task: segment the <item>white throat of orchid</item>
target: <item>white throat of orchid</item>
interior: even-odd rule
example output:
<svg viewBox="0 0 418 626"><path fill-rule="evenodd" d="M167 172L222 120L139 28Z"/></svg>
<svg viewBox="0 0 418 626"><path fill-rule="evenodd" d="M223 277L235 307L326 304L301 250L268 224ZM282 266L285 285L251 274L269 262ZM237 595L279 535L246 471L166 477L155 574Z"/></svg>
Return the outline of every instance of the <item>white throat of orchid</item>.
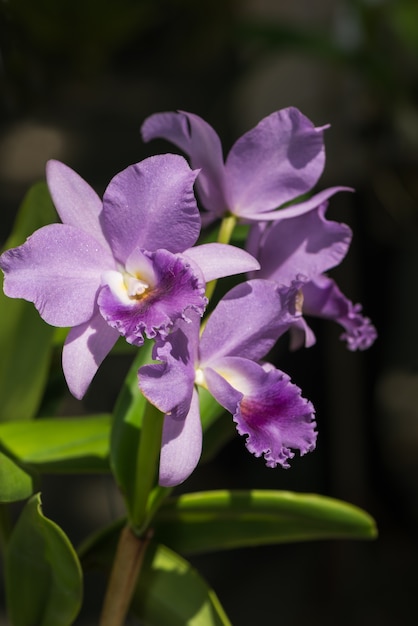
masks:
<svg viewBox="0 0 418 626"><path fill-rule="evenodd" d="M117 270L110 270L103 273L102 278L102 284L107 284L114 295L121 303L129 305L133 304L144 297L156 286L157 280L152 261L138 249L135 249L128 258L125 267L119 266Z"/></svg>
<svg viewBox="0 0 418 626"><path fill-rule="evenodd" d="M196 368L195 373L195 385L203 387L207 389L207 387L203 370L200 368Z"/></svg>

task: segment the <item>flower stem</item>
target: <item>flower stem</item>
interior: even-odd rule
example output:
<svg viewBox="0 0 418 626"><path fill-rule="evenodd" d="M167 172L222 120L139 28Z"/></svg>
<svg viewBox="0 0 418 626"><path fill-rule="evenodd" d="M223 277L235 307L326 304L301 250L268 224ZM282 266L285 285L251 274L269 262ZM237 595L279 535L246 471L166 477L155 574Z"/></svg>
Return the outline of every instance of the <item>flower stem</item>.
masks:
<svg viewBox="0 0 418 626"><path fill-rule="evenodd" d="M164 415L155 407L148 402L143 417L139 447L137 453L135 486L130 519L132 527L139 533L143 531L147 524L149 515L148 506L149 497L152 490L155 485L158 471Z"/></svg>
<svg viewBox="0 0 418 626"><path fill-rule="evenodd" d="M102 610L99 626L123 626L135 588L137 580L143 560L146 549L150 540L150 535L140 538L135 535L129 526L125 526L121 532L117 549Z"/></svg>
<svg viewBox="0 0 418 626"><path fill-rule="evenodd" d="M229 215L222 220L219 230L218 234L217 243L229 244L233 231L235 227L237 220L236 216L232 215ZM216 287L217 280L213 280L207 284L205 295L209 301Z"/></svg>

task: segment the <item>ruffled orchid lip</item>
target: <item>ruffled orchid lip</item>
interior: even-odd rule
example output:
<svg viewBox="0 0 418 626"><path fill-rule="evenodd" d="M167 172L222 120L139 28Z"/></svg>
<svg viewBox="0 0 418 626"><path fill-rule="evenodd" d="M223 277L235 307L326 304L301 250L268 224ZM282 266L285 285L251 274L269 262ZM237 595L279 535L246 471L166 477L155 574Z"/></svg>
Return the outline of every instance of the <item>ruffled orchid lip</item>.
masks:
<svg viewBox="0 0 418 626"><path fill-rule="evenodd" d="M182 256L161 249L154 252L136 250L128 260L125 270L104 273L102 277L103 285L98 297L98 305L103 318L132 344L140 346L144 343L144 335L149 338L165 337L176 319L187 319L187 311L192 309L203 315L207 301L204 295L205 285L202 279Z"/></svg>

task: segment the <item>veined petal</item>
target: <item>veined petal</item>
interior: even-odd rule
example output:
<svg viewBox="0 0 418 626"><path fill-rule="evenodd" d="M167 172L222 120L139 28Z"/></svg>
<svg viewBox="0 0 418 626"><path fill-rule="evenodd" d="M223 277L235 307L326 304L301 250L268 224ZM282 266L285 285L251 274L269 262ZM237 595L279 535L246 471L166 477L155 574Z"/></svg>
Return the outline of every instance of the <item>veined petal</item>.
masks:
<svg viewBox="0 0 418 626"><path fill-rule="evenodd" d="M202 169L196 184L203 207L216 216L222 216L227 210L225 198L225 176L221 142L217 134L211 126L198 116L187 112L168 112L154 114L145 120L141 130L144 141L148 141L155 138L163 138L173 143L189 156L192 169Z"/></svg>
<svg viewBox="0 0 418 626"><path fill-rule="evenodd" d="M323 138L323 128L315 128L312 123L293 106L276 112L263 119L257 126L242 136L233 146L226 160L226 172L228 188L228 202L231 213L244 217L269 211L309 191L317 182L322 173L325 162L325 154Z"/></svg>
<svg viewBox="0 0 418 626"><path fill-rule="evenodd" d="M272 281L258 279L239 284L228 292L210 315L201 338L200 348L201 366L206 367L213 360L223 356L240 356L256 360L263 358L282 334L288 329L291 324L299 315L295 308L296 288L282 288Z"/></svg>
<svg viewBox="0 0 418 626"><path fill-rule="evenodd" d="M377 332L370 319L362 315L362 308L360 304L355 305L349 300L344 295L333 280L326 276L322 275L316 278L305 285L303 289L304 297L304 313L336 321L346 330L341 336L341 339L346 340L348 349L354 351L358 349L363 350L369 348L373 343L377 336Z"/></svg>
<svg viewBox="0 0 418 626"><path fill-rule="evenodd" d="M119 336L118 332L109 326L98 312L93 318L86 323L75 327L70 330L63 348L62 361L64 374L70 391L76 398L81 399L86 392L99 366L115 344Z"/></svg>
<svg viewBox="0 0 418 626"><path fill-rule="evenodd" d="M167 154L151 157L127 168L115 176L106 189L103 200L103 209L104 229L116 259L124 266L132 251L137 247L152 251L164 248L174 253L181 252L194 245L199 235L201 223L196 201L193 192L193 184L198 172L191 170L184 158L178 155Z"/></svg>
<svg viewBox="0 0 418 626"><path fill-rule="evenodd" d="M5 252L0 256L0 267L5 272L4 291L7 296L25 299L34 303L42 318L51 325L64 327L82 324L92 317L100 284L102 271L115 268L113 258L95 239L86 233L71 226L60 224L53 224L44 227L35 232L23 245Z"/></svg>
<svg viewBox="0 0 418 626"><path fill-rule="evenodd" d="M198 394L194 389L188 415L179 416L175 411L165 416L163 429L161 453L160 457L159 484L165 487L171 487L182 483L189 477L197 465L201 455L202 445L202 429L200 419Z"/></svg>
<svg viewBox="0 0 418 626"><path fill-rule="evenodd" d="M324 272L340 263L347 253L351 240L352 233L347 225L325 219L326 204L322 204L317 208L295 218L277 221L267 225L264 229L258 225L254 226L253 230L260 232L257 249L255 251L254 238L253 234L251 249L260 262L261 268L258 277L274 280L281 284L289 285L300 273L308 279Z"/></svg>
<svg viewBox="0 0 418 626"><path fill-rule="evenodd" d="M100 198L90 185L73 170L65 164L55 160L49 160L46 166L46 175L48 187L55 207L63 223L78 228L96 239L104 249L111 253L109 244L104 235L99 217L102 210L102 202Z"/></svg>
<svg viewBox="0 0 418 626"><path fill-rule="evenodd" d="M241 273L248 272L259 269L260 265L258 261L250 254L240 248L234 246L218 243L209 243L193 247L185 251L183 254L186 258L190 258L200 269L206 282L216 279Z"/></svg>
<svg viewBox="0 0 418 626"><path fill-rule="evenodd" d="M289 467L289 461L294 455L293 450L298 450L302 456L315 448L317 433L315 432L314 409L310 402L301 397L301 390L289 380L288 375L268 365L263 367L251 361L237 357L220 359L205 370L205 376L210 392L221 405L231 411L231 398L237 399L239 392L241 397L233 412L234 420L239 434L246 436L246 447L257 457L264 456L267 466L274 467L278 464L285 468Z"/></svg>
<svg viewBox="0 0 418 626"><path fill-rule="evenodd" d="M115 273L109 273L103 277L111 278L108 283L103 286L98 297L98 302L101 313L108 323L124 336L129 343L141 346L144 340L144 335L149 338L159 337L164 338L175 321L180 318L188 319L188 313L193 309L202 316L207 302L204 293L204 284L185 260L180 256L172 254L166 250L158 250L154 253L146 253L152 262L157 284L151 286L139 295L130 297L123 291L123 279L115 280Z"/></svg>

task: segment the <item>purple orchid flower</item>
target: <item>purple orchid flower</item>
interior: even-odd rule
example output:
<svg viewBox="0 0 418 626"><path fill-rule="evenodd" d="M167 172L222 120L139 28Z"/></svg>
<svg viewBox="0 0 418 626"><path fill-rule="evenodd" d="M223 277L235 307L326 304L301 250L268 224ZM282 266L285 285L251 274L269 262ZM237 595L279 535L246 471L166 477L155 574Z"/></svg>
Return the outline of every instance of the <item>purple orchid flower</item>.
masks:
<svg viewBox="0 0 418 626"><path fill-rule="evenodd" d="M299 298L298 305L301 313L333 320L340 324L346 330L341 336L351 351L367 349L376 340L377 333L370 320L362 315L360 304L355 305L345 297L333 280L323 273L338 265L348 252L353 233L347 225L328 220L324 217L328 203L322 203L314 210L291 219L286 219L269 224L263 223L252 226L247 242L247 250L260 261L261 269L257 273L257 277L273 280L282 285L299 285ZM302 316L291 325L291 348L296 349L302 345L309 346L315 343L315 336Z"/></svg>
<svg viewBox="0 0 418 626"><path fill-rule="evenodd" d="M156 138L168 139L189 156L192 167L202 170L197 182L197 188L202 205L207 212L203 217L206 224L227 214L232 214L246 221L274 220L303 214L346 187L332 187L317 194L311 198L280 210L275 210L310 191L318 181L324 169L325 159L323 132L327 126L317 128L296 108L290 107L278 111L261 120L258 125L238 139L231 149L224 164L220 139L212 127L197 115L185 112L170 112L154 114L145 120L141 130L143 139L147 141Z"/></svg>
<svg viewBox="0 0 418 626"><path fill-rule="evenodd" d="M231 246L208 244L191 249L199 236L201 221L192 188L198 171L192 171L183 157L168 154L150 158L129 167L115 176L107 187L102 201L92 188L73 170L58 161L49 161L47 165L48 186L62 223L45 226L34 233L24 244L0 255L0 267L5 272L4 291L10 297L23 298L34 303L42 318L51 325L71 328L63 348L63 369L70 390L78 399L83 396L100 364L121 334L130 343L141 346L145 337L164 337L176 319L187 319L191 310L202 316L206 304L205 281L248 270L251 264L255 270L260 265L247 253Z"/></svg>
<svg viewBox="0 0 418 626"><path fill-rule="evenodd" d="M202 438L198 396L195 385L205 386L216 400L232 414L239 433L247 437L245 446L257 457L263 455L269 468L279 464L286 468L294 454L291 449L299 450L302 455L314 449L316 441L314 411L311 403L301 397L299 388L292 383L287 375L266 362L260 365L260 361L299 315L295 307L296 288L281 289L273 281L253 280L236 286L222 299L209 317L199 341L199 317L192 311L192 323L178 320L165 341L157 341L154 356L160 363L142 366L139 371L139 386L146 398L165 414L160 462L159 483L164 486L172 486L182 483L192 472L200 459Z"/></svg>

